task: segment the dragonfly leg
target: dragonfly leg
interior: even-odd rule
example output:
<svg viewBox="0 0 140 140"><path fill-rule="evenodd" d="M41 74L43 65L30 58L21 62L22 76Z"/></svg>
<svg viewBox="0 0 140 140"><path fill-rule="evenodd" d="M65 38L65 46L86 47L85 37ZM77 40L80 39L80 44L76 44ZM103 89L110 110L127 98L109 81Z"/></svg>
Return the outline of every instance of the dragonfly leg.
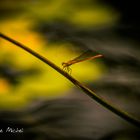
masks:
<svg viewBox="0 0 140 140"><path fill-rule="evenodd" d="M71 75L72 71L73 70L69 67L67 67L67 70L70 75Z"/></svg>
<svg viewBox="0 0 140 140"><path fill-rule="evenodd" d="M72 69L71 68L67 66L68 67L63 67L63 70L70 74L72 73Z"/></svg>

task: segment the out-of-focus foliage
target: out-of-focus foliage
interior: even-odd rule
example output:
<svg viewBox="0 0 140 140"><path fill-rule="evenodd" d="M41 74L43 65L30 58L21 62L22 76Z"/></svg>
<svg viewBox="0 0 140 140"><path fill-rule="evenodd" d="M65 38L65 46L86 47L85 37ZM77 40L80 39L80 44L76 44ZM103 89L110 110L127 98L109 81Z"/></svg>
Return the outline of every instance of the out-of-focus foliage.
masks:
<svg viewBox="0 0 140 140"><path fill-rule="evenodd" d="M64 21L72 24L75 25L83 27L87 27L87 28L95 26L99 27L109 25L115 23L115 22L118 18L118 14L110 7L108 7L99 3L99 1L95 0L50 0L44 1L46 0L40 0L42 1L37 1L31 4L34 4L28 8L30 15L33 19L37 19L37 18L42 21L52 22L56 20Z"/></svg>
<svg viewBox="0 0 140 140"><path fill-rule="evenodd" d="M139 8L135 8L135 5L139 6L136 1L100 0L0 0L0 31L13 38L19 41L42 54L62 68L61 63L73 59L83 52L88 48L104 55L103 59L105 66L98 60L83 62L72 66L72 76L85 83L99 95L111 102L116 106L128 112L138 118L140 118L139 103L140 84L139 73L140 62L139 40L139 29L138 12ZM126 139L133 140L140 140L139 129L133 127L133 126L96 103L87 96L81 93L80 89L73 89L73 85L58 73L54 70L29 54L12 44L0 38L0 139L18 139L61 140L122 140ZM5 130L7 126L23 128L24 132L21 134L14 134L6 135L9 133L1 133L1 129ZM109 4L113 4L118 11L116 12ZM116 22L117 22L124 25L120 27L116 26ZM26 105L31 102L32 103L23 109L19 108ZM66 93L70 93L70 95L59 97ZM103 76L105 69L107 73ZM16 108L16 111L11 110ZM52 98L51 100L45 100Z"/></svg>
<svg viewBox="0 0 140 140"><path fill-rule="evenodd" d="M27 0L1 0L0 3L0 20L4 20L8 18L14 18L16 16L20 16L21 14L22 13L23 13L26 8L25 6L24 8L24 3L27 2ZM30 0L28 0L29 3Z"/></svg>
<svg viewBox="0 0 140 140"><path fill-rule="evenodd" d="M19 0L21 1L15 0L2 0L1 3L0 9L1 13L1 18L4 19L11 16L14 17L15 15L19 16L23 15L28 17L29 19L33 19L37 21L43 21L52 22L56 20L59 20L67 22L78 26L85 27L100 26L104 26L112 24L114 24L118 18L119 14L110 7L100 3L98 0Z"/></svg>

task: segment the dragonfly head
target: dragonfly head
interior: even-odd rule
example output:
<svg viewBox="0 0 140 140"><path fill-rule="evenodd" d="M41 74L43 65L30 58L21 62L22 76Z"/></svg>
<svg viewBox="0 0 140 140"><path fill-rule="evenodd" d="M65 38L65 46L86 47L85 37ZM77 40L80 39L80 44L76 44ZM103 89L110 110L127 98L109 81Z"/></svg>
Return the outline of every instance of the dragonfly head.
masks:
<svg viewBox="0 0 140 140"><path fill-rule="evenodd" d="M62 64L63 68L64 68L68 66L67 63L63 62Z"/></svg>

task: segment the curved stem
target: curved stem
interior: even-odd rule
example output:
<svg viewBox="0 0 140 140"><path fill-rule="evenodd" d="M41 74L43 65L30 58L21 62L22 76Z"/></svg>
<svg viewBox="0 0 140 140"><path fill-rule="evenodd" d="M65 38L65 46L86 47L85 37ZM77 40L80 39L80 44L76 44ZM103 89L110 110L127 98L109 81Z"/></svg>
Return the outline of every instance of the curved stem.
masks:
<svg viewBox="0 0 140 140"><path fill-rule="evenodd" d="M140 127L140 121L127 113L128 112L125 112L115 107L97 95L91 90L87 87L78 81L66 72L62 70L62 69L57 66L52 62L43 56L36 52L26 46L15 40L1 33L0 32L0 37L10 42L23 49L27 52L31 54L48 65L64 76L75 85L80 88L80 89L84 91L84 93L91 97L93 99L100 104L105 107L109 110L111 111L125 120L134 125L138 127Z"/></svg>

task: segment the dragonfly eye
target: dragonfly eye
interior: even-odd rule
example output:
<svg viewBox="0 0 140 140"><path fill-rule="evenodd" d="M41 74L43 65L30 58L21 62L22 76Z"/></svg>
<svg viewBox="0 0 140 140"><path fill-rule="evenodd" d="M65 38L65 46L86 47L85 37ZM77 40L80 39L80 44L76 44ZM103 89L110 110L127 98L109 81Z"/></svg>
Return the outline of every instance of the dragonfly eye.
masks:
<svg viewBox="0 0 140 140"><path fill-rule="evenodd" d="M66 67L66 63L64 61L62 64L63 67Z"/></svg>

